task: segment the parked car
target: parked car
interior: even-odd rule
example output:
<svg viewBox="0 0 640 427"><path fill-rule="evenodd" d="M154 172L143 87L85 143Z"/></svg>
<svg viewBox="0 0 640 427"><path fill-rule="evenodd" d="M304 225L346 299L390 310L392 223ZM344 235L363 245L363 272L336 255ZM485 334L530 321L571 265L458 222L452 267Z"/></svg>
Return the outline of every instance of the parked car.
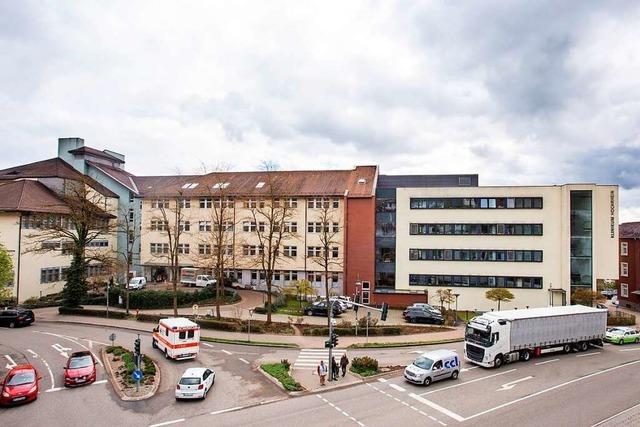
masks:
<svg viewBox="0 0 640 427"><path fill-rule="evenodd" d="M611 299L613 296L617 296L617 290L615 289L606 289L602 291L601 290L601 294L607 298L607 299Z"/></svg>
<svg viewBox="0 0 640 427"><path fill-rule="evenodd" d="M35 317L33 311L20 308L7 308L0 311L0 325L4 326L8 326L9 328L13 328L17 326L22 326L29 325L35 321Z"/></svg>
<svg viewBox="0 0 640 427"><path fill-rule="evenodd" d="M309 306L305 308L304 313L309 316L327 316L328 312L327 306L325 301L319 301L321 302L316 302ZM341 310L338 305L334 304L332 312L333 316L338 316L341 314Z"/></svg>
<svg viewBox="0 0 640 427"><path fill-rule="evenodd" d="M9 371L2 384L0 396L0 405L6 406L16 404L24 403L33 401L37 399L39 390L39 382L41 378L35 368L29 364L23 364L16 366Z"/></svg>
<svg viewBox="0 0 640 427"><path fill-rule="evenodd" d="M617 307L619 306L619 302L618 297L619 296L615 295L611 297L611 302L613 306Z"/></svg>
<svg viewBox="0 0 640 427"><path fill-rule="evenodd" d="M350 296L338 296L337 298L345 302L348 309L352 309L353 307L353 302Z"/></svg>
<svg viewBox="0 0 640 427"><path fill-rule="evenodd" d="M330 301L335 301L333 306L338 305L340 308L341 312L346 312L349 308L347 302L337 297L334 297L330 298Z"/></svg>
<svg viewBox="0 0 640 427"><path fill-rule="evenodd" d="M64 369L64 383L65 387L70 387L79 386L95 382L96 378L96 361L90 351L79 351L71 354Z"/></svg>
<svg viewBox="0 0 640 427"><path fill-rule="evenodd" d="M640 332L634 328L630 327L613 327L607 329L604 340L605 341L618 344L631 343L640 343Z"/></svg>
<svg viewBox="0 0 640 427"><path fill-rule="evenodd" d="M424 353L411 364L406 367L404 372L404 376L407 381L418 384L430 385L432 382L444 379L451 379L455 380L458 378L460 366L460 360L456 352L449 350L437 350Z"/></svg>
<svg viewBox="0 0 640 427"><path fill-rule="evenodd" d="M146 286L146 278L144 277L135 277L130 279L128 286L129 289L132 290L144 289Z"/></svg>
<svg viewBox="0 0 640 427"><path fill-rule="evenodd" d="M425 303L414 303L406 309L413 308L423 308L433 312L441 315L441 310L429 304Z"/></svg>
<svg viewBox="0 0 640 427"><path fill-rule="evenodd" d="M213 370L205 368L188 368L183 374L176 386L175 393L175 400L186 399L205 399L208 392L215 382L215 373Z"/></svg>
<svg viewBox="0 0 640 427"><path fill-rule="evenodd" d="M436 324L440 325L444 324L444 318L438 314L423 308L411 308L406 311L406 313L404 317L407 322L412 323L419 323Z"/></svg>

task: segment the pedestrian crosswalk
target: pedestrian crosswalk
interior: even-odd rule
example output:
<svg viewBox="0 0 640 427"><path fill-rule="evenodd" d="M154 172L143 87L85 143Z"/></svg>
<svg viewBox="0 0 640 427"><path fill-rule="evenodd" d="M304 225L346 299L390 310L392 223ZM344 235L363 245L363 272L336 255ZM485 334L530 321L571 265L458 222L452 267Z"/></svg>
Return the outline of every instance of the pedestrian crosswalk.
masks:
<svg viewBox="0 0 640 427"><path fill-rule="evenodd" d="M302 349L299 353L293 365L292 365L294 369L313 369L318 366L320 360L324 360L325 364L329 362L329 349ZM338 363L342 355L346 353L346 349L333 349L332 354Z"/></svg>

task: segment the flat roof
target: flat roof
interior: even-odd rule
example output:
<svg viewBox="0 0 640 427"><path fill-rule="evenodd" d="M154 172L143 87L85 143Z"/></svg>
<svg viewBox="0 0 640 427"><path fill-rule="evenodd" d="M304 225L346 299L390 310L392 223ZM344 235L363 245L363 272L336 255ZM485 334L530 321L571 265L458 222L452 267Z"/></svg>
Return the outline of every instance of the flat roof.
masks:
<svg viewBox="0 0 640 427"><path fill-rule="evenodd" d="M186 318L179 317L175 318L166 318L160 319L160 322L171 328L198 327L199 325Z"/></svg>

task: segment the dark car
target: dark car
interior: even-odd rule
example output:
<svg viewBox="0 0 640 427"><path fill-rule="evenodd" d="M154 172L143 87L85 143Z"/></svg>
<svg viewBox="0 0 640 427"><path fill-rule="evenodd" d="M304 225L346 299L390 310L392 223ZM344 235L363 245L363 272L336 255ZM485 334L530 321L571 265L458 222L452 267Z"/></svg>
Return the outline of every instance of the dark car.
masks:
<svg viewBox="0 0 640 427"><path fill-rule="evenodd" d="M322 301L321 302L317 302L305 308L304 313L309 316L322 316L326 317L328 313L326 302ZM338 304L333 304L333 317L339 316L342 312Z"/></svg>
<svg viewBox="0 0 640 427"><path fill-rule="evenodd" d="M7 326L13 328L17 326L22 326L29 325L35 321L35 317L33 311L20 308L8 308L0 311L0 326Z"/></svg>
<svg viewBox="0 0 640 427"><path fill-rule="evenodd" d="M406 311L406 313L404 317L407 322L412 323L421 323L436 324L440 325L444 324L444 318L440 315L428 310L421 308L411 308Z"/></svg>

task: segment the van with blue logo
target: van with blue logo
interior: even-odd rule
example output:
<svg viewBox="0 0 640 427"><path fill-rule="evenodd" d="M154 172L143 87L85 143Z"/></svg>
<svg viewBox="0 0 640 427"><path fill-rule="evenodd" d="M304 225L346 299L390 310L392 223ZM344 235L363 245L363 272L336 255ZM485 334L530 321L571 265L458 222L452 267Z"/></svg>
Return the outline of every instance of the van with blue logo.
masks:
<svg viewBox="0 0 640 427"><path fill-rule="evenodd" d="M406 367L404 372L404 376L407 381L416 384L422 384L426 386L433 382L445 379L458 379L460 368L460 360L456 352L451 350L437 350L424 353L411 364Z"/></svg>

